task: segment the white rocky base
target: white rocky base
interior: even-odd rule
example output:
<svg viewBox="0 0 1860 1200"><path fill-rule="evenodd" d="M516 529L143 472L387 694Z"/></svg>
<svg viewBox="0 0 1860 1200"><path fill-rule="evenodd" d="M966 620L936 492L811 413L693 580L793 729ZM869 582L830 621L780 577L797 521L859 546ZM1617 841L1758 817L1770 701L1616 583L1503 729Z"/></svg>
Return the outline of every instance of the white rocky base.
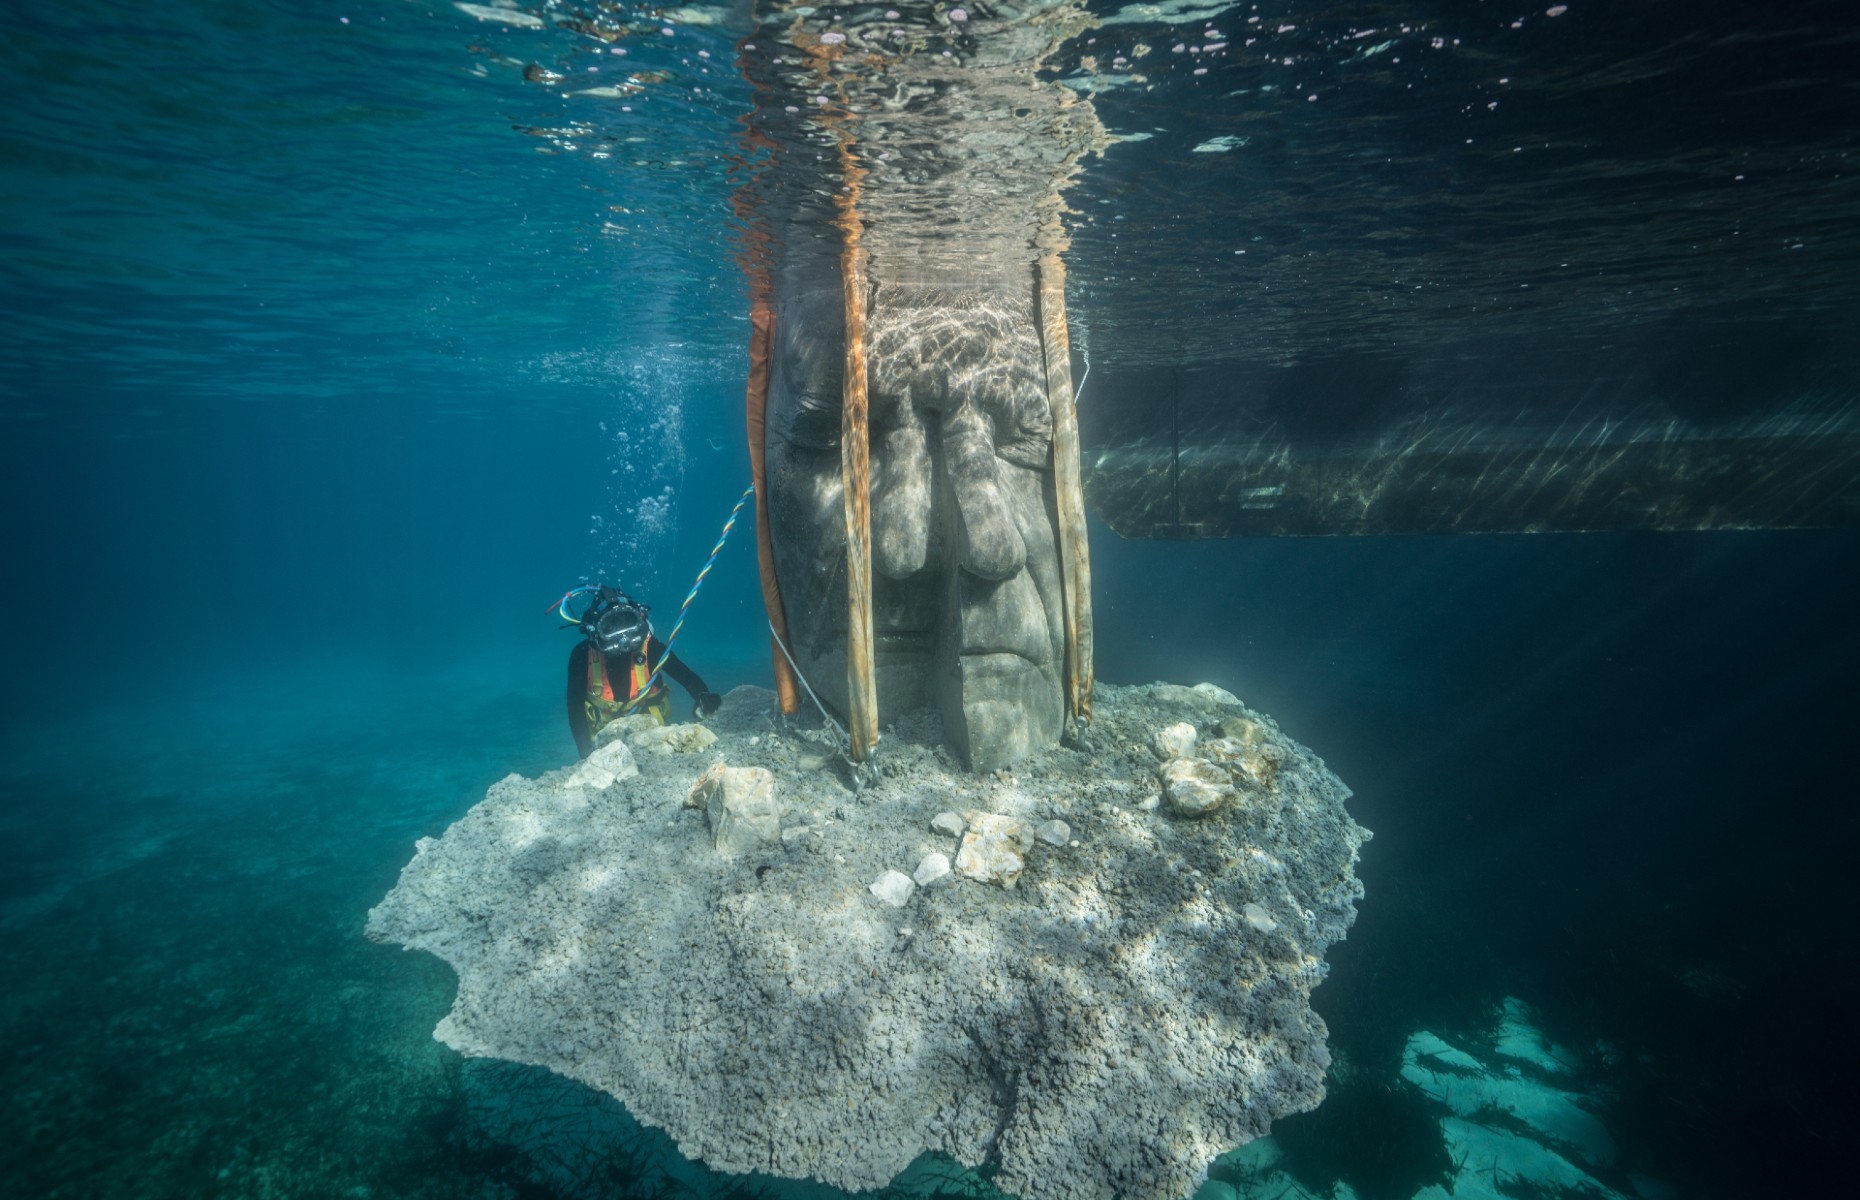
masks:
<svg viewBox="0 0 1860 1200"><path fill-rule="evenodd" d="M718 740L628 729L636 756L606 750L598 766L503 780L440 840L422 839L395 890L369 915L368 936L436 953L459 973L459 997L435 1035L462 1053L538 1064L607 1092L714 1168L819 1180L852 1190L882 1187L927 1148L971 1164L998 1163L995 1185L1031 1200L1161 1200L1187 1194L1216 1155L1264 1134L1276 1117L1318 1104L1329 1054L1308 994L1324 975L1323 953L1354 920L1356 852L1368 835L1343 810L1348 791L1317 759L1217 687L1098 688L1092 754L1060 748L981 778L958 771L924 717L886 732L876 783L854 796L818 741L780 729L769 692L737 688L710 722Z"/></svg>

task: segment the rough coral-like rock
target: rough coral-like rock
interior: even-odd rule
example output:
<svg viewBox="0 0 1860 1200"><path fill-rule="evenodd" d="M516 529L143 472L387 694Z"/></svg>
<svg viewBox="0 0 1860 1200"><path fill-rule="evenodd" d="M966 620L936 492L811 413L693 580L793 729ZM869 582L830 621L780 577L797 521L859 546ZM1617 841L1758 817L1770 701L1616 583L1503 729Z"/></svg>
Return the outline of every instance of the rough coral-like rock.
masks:
<svg viewBox="0 0 1860 1200"><path fill-rule="evenodd" d="M639 771L629 747L622 741L611 741L594 749L565 781L567 785L605 789L616 782L638 777Z"/></svg>
<svg viewBox="0 0 1860 1200"><path fill-rule="evenodd" d="M562 785L571 771L503 780L439 839L422 839L396 887L369 916L369 936L438 954L458 971L458 995L436 1036L462 1053L535 1064L622 1100L638 1120L667 1130L685 1153L721 1170L813 1178L850 1190L881 1189L925 1150L995 1167L993 1185L1027 1200L1171 1200L1191 1192L1212 1159L1320 1100L1329 1054L1309 994L1325 974L1324 952L1350 925L1361 890L1352 870L1365 833L1344 812L1347 791L1309 751L1273 733L1285 755L1272 793L1191 821L1138 807L1157 784L1149 732L1174 721L1243 715L1189 689L1100 687L1096 697L1099 754L1056 747L1017 764L1012 779L956 774L939 748L896 732L883 743L884 770L856 796L833 773L796 767L823 742L775 726L773 699L733 695L716 724L729 763L768 771L807 834L728 859L714 853L704 813L683 807L703 764L681 755L642 756L639 776L600 793ZM1030 825L1062 819L1076 832L1063 851L1037 841L1011 891L952 874L895 909L867 891L874 878L926 854L930 819L950 804Z"/></svg>
<svg viewBox="0 0 1860 1200"><path fill-rule="evenodd" d="M1200 817L1213 813L1230 804L1238 797L1227 771L1207 760L1195 758L1176 758L1163 765L1161 773L1165 793L1174 811L1187 816Z"/></svg>
<svg viewBox="0 0 1860 1200"><path fill-rule="evenodd" d="M718 738L711 730L701 724L674 724L663 726L653 726L639 729L629 735L627 739L634 749L641 753L690 754L699 752L715 744Z"/></svg>
<svg viewBox="0 0 1860 1200"><path fill-rule="evenodd" d="M1216 729L1220 736L1237 742L1244 748L1250 748L1258 745L1267 738L1266 728L1261 722L1249 717L1231 717L1220 722Z"/></svg>
<svg viewBox="0 0 1860 1200"><path fill-rule="evenodd" d="M1015 886L1025 865L1025 856L1032 846L1034 835L1027 823L1011 816L992 813L972 813L967 816L967 827L955 863L955 871L969 878L984 883L995 883L1007 888Z"/></svg>
<svg viewBox="0 0 1860 1200"><path fill-rule="evenodd" d="M635 712L618 717L604 725L594 734L594 741L597 746L616 740L629 742L637 735L647 730L660 728L663 724L658 716L651 712Z"/></svg>
<svg viewBox="0 0 1860 1200"><path fill-rule="evenodd" d="M717 764L705 772L691 789L690 799L704 809L716 852L725 857L734 857L751 851L766 843L780 842L780 810L776 801L774 776L763 767L738 768Z"/></svg>

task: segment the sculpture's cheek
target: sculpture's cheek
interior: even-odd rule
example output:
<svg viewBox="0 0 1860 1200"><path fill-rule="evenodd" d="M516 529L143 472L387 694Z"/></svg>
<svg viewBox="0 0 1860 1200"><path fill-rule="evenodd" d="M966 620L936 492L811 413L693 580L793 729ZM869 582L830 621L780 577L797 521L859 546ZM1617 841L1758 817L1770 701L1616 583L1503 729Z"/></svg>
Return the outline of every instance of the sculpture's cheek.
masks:
<svg viewBox="0 0 1860 1200"><path fill-rule="evenodd" d="M1052 660L1048 617L1031 576L1022 571L1003 581L988 581L963 573L958 581L959 644L956 648L959 654L1009 653L1039 664Z"/></svg>

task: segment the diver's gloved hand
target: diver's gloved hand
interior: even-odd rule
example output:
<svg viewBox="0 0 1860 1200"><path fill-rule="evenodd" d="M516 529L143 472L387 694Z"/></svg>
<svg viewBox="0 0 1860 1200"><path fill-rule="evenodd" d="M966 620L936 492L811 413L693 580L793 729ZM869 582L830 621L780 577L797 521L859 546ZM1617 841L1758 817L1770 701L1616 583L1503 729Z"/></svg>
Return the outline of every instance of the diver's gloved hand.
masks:
<svg viewBox="0 0 1860 1200"><path fill-rule="evenodd" d="M712 692L703 692L696 697L693 709L694 718L701 720L716 711L721 706L722 697Z"/></svg>

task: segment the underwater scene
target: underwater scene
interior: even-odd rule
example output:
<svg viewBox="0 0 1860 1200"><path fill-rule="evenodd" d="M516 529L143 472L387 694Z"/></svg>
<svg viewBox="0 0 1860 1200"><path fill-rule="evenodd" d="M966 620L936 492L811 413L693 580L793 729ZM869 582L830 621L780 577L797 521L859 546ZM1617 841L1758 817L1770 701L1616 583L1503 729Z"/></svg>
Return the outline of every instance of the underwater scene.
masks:
<svg viewBox="0 0 1860 1200"><path fill-rule="evenodd" d="M1849 1176L1843 1113L1860 1067L1852 850L1860 834L1860 19L1836 0L1763 7L1677 0L981 0L840 4L602 0L23 0L0 15L0 547L7 563L0 772L0 1195L25 1197L994 1198L1033 1200L1643 1200L1824 1194Z"/></svg>

